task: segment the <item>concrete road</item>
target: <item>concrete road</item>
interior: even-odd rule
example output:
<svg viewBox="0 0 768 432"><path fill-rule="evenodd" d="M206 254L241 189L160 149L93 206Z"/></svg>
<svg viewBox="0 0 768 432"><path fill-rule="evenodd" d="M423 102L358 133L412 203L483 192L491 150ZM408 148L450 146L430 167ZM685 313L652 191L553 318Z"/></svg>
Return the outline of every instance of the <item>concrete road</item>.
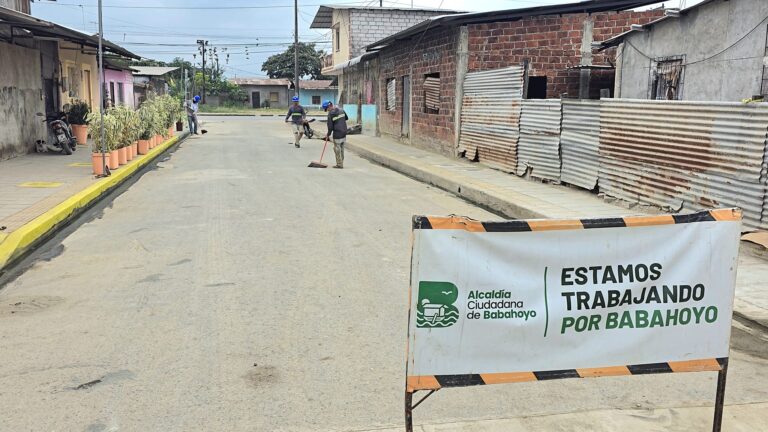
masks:
<svg viewBox="0 0 768 432"><path fill-rule="evenodd" d="M439 191L349 155L344 170L306 168L319 155L322 142L315 140L298 150L289 145L290 134L279 118L208 118L206 136L190 139L154 170L146 174L106 208L93 210L75 231L42 251L31 268L0 290L0 431L359 431L401 426L406 332L410 218L414 214L461 214L485 220L495 216ZM416 410L417 424L448 425L443 430L479 430L492 419L512 419L517 426L499 426L498 430L529 430L531 418L549 418L542 430L593 430L577 418L632 417L625 430L702 430L707 411L714 401L715 373L700 373L542 382L442 390ZM761 417L768 399L768 344L761 330L738 324L734 333L725 417L743 424ZM627 409L653 409L672 414L640 416Z"/></svg>

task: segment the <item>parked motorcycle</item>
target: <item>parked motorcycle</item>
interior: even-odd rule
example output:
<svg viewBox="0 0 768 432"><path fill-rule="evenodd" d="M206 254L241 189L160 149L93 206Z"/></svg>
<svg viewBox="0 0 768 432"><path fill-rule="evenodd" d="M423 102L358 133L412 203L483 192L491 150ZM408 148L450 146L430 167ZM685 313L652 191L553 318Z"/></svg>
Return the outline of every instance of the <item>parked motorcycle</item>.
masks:
<svg viewBox="0 0 768 432"><path fill-rule="evenodd" d="M43 123L47 123L48 136L49 140L36 140L36 151L41 153L48 152L58 152L66 155L70 155L76 150L77 142L74 136L71 128L67 121L65 112L58 112L45 115L37 112L37 116L44 117Z"/></svg>

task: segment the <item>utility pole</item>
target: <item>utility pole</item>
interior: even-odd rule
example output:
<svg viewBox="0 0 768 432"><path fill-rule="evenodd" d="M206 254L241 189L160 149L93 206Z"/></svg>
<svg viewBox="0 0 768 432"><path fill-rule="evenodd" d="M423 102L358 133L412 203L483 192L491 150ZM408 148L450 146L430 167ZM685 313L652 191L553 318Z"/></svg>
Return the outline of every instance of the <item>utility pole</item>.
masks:
<svg viewBox="0 0 768 432"><path fill-rule="evenodd" d="M383 0L380 0L380 8L383 7Z"/></svg>
<svg viewBox="0 0 768 432"><path fill-rule="evenodd" d="M202 40L197 40L198 45L200 46L202 57L202 104L206 104L205 80L206 70L205 65L206 67L206 58L205 56L207 48L208 41Z"/></svg>
<svg viewBox="0 0 768 432"><path fill-rule="evenodd" d="M102 172L101 176L107 176L106 151L105 135L104 114L104 83L105 79L104 75L103 58L103 31L102 8L102 0L98 0L98 16L99 36L98 40L99 74L99 96L100 118L100 136L102 159Z"/></svg>
<svg viewBox="0 0 768 432"><path fill-rule="evenodd" d="M300 92L299 77L299 59L298 32L299 32L298 25L298 0L294 0L294 4L295 8L294 13L295 26L294 43L294 62L295 60L294 75L295 95L299 96Z"/></svg>

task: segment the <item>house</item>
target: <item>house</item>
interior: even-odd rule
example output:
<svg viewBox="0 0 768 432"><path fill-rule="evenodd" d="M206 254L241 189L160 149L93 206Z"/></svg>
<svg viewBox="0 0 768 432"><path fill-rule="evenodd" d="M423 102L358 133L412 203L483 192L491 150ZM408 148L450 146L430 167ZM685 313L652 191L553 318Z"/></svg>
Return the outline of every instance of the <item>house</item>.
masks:
<svg viewBox="0 0 768 432"><path fill-rule="evenodd" d="M145 101L149 92L152 92L158 95L162 95L167 94L169 90L168 81L171 79L169 74L179 69L178 67L137 66L131 66L130 68L133 72L133 90L134 106L138 107Z"/></svg>
<svg viewBox="0 0 768 432"><path fill-rule="evenodd" d="M3 90L0 102L6 109L0 119L0 160L9 158L32 151L37 140L48 138L46 128L35 113L49 113L59 111L67 104L75 100L84 100L92 106L97 106L99 97L96 59L98 46L98 37L47 21L36 18L21 11L29 11L29 1L5 0L2 4L12 4L17 10L0 7L0 74ZM140 58L134 54L108 41L103 42L105 52L128 58Z"/></svg>
<svg viewBox="0 0 768 432"><path fill-rule="evenodd" d="M378 110L378 130L412 145L450 156L456 156L465 151L469 158L477 157L477 146L465 146L459 141L493 141L489 147L516 140L511 131L519 120L520 99L551 98L596 98L613 88L613 50L593 54L592 45L595 40L603 40L626 31L633 24L646 24L664 15L662 9L637 12L628 10L657 2L653 0L591 0L575 3L476 13L453 14L433 18L371 44L366 48L372 55L346 67L351 73L355 68L360 78L358 89L373 78L377 78L376 91L370 98L365 89L360 90L367 102L375 103ZM489 148L488 158L504 158L509 150ZM466 93L464 86L468 76L473 83Z"/></svg>
<svg viewBox="0 0 768 432"><path fill-rule="evenodd" d="M440 9L406 8L386 8L328 5L320 6L309 28L318 29L330 29L332 36L332 51L324 58L322 71L322 75L339 75L339 89L340 96L344 97L343 77L343 67L345 63L365 53L366 46L397 32L408 28L435 16L459 13L454 11Z"/></svg>
<svg viewBox="0 0 768 432"><path fill-rule="evenodd" d="M663 17L603 41L600 49L617 48L615 95L622 98L702 101L738 101L768 94L768 72L765 19L768 14L768 3L764 0L707 0L683 10L671 10Z"/></svg>
<svg viewBox="0 0 768 432"><path fill-rule="evenodd" d="M320 108L323 102L330 99L333 103L337 103L337 93L338 87L333 85L333 80L302 80L300 83L300 104L307 108Z"/></svg>
<svg viewBox="0 0 768 432"><path fill-rule="evenodd" d="M249 78L232 78L228 81L239 86L244 90L248 97L248 104L253 108L270 107L285 108L289 105L292 92L290 91L291 81L287 79Z"/></svg>
<svg viewBox="0 0 768 432"><path fill-rule="evenodd" d="M104 72L105 100L109 101L110 106L124 105L133 108L135 107L133 79L134 80L132 69L113 59L104 58Z"/></svg>

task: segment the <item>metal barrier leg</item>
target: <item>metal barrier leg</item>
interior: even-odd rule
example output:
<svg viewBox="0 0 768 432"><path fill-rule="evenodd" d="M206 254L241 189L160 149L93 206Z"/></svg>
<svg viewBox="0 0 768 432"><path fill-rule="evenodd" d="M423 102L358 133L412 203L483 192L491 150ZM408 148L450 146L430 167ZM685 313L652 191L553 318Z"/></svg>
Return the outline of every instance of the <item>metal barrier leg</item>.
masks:
<svg viewBox="0 0 768 432"><path fill-rule="evenodd" d="M412 405L413 397L413 393L406 391L405 396L405 428L406 432L413 432L413 424L412 413L413 409Z"/></svg>
<svg viewBox="0 0 768 432"><path fill-rule="evenodd" d="M724 403L728 363L728 359L726 359L721 369L718 373L717 389L716 396L714 416L713 427L713 432L719 432L721 431Z"/></svg>

